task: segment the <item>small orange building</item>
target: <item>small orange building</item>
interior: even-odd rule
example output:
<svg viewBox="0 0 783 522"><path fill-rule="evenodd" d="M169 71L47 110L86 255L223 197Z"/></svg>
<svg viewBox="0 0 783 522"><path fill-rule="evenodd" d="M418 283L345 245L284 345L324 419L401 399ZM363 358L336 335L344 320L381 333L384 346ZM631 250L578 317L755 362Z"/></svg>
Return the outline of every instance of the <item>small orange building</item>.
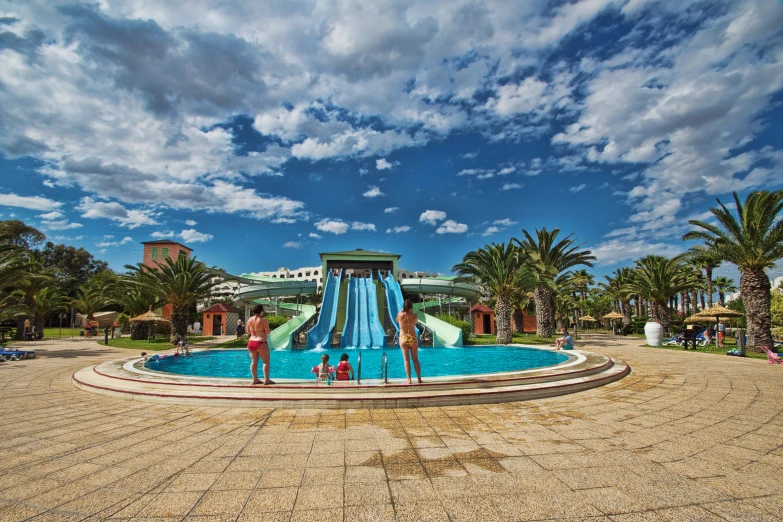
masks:
<svg viewBox="0 0 783 522"><path fill-rule="evenodd" d="M490 334L496 334L495 315L493 310L485 305L477 302L470 310L471 317L473 324L475 335Z"/></svg>
<svg viewBox="0 0 783 522"><path fill-rule="evenodd" d="M142 264L152 269L158 269L158 263L163 263L166 258L170 258L174 261L179 255L184 255L189 258L192 252L191 248L169 239L158 240L142 242L143 248L143 259ZM162 307L161 314L165 319L170 319L173 307L171 304L166 304Z"/></svg>
<svg viewBox="0 0 783 522"><path fill-rule="evenodd" d="M236 335L236 322L239 317L239 310L231 306L222 303L218 303L207 308L202 311L203 319L202 327L204 336Z"/></svg>

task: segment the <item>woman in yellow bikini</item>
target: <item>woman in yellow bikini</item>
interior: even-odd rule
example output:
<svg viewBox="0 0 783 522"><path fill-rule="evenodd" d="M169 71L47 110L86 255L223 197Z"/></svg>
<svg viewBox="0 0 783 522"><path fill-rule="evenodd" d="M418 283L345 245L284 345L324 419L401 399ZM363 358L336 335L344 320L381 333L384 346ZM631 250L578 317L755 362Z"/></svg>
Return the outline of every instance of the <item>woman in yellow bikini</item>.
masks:
<svg viewBox="0 0 783 522"><path fill-rule="evenodd" d="M418 317L412 309L412 302L409 300L405 300L403 308L396 318L400 328L399 341L404 361L404 365L407 378L407 384L411 384L411 366L410 361L412 358L417 377L418 383L422 383L420 367L418 356L418 342L415 327L418 321Z"/></svg>

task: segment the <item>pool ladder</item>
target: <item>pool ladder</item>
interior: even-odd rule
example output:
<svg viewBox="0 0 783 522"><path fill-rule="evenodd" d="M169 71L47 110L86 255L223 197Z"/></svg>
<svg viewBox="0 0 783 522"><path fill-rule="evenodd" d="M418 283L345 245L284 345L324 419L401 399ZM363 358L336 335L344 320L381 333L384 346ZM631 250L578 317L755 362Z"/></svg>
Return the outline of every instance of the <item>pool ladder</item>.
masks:
<svg viewBox="0 0 783 522"><path fill-rule="evenodd" d="M381 367L379 379L383 381L384 384L388 384L388 357L385 351L382 355Z"/></svg>
<svg viewBox="0 0 783 522"><path fill-rule="evenodd" d="M360 350L358 355L357 370L357 385L361 384L361 375L362 355Z"/></svg>

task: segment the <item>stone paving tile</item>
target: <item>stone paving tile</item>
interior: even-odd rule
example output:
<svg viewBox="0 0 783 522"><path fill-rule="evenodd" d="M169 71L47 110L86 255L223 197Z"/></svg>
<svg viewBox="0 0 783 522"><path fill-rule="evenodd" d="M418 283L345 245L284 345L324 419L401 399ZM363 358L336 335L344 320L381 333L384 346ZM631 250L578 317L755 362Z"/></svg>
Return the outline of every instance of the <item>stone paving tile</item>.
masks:
<svg viewBox="0 0 783 522"><path fill-rule="evenodd" d="M194 520L204 522L318 520L590 520L594 521L783 520L783 497L778 484L783 462L783 404L779 399L783 373L759 360L731 360L709 355L639 348L640 340L611 340L602 345L594 341L585 348L626 360L634 371L620 382L574 395L520 403L417 409L335 411L225 408L143 403L84 393L71 385L69 376L77 369L130 353L116 348L74 352L70 343L40 345L39 358L23 365L0 363L0 399L6 407L0 419L0 477L0 521ZM19 401L20 393L36 395L37 401Z"/></svg>

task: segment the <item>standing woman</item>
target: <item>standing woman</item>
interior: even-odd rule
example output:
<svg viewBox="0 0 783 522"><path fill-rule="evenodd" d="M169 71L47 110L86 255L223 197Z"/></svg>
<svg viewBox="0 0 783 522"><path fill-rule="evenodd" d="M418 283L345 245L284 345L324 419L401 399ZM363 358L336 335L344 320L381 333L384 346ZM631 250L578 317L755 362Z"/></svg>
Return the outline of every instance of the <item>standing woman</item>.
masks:
<svg viewBox="0 0 783 522"><path fill-rule="evenodd" d="M268 321L261 316L264 312L263 306L259 304L253 308L253 317L248 320L247 324L247 328L250 338L247 346L251 359L250 369L253 380L252 384L262 384L258 379L258 368L259 356L263 362L263 365L264 385L276 384L269 378L270 368L270 353L268 343L268 336L270 332Z"/></svg>
<svg viewBox="0 0 783 522"><path fill-rule="evenodd" d="M422 383L420 367L418 356L418 342L415 327L419 319L412 308L412 302L406 298L402 311L396 317L400 330L399 342L404 360L404 365L407 378L407 384L411 384L411 368L410 361L412 358L417 377L418 383Z"/></svg>

